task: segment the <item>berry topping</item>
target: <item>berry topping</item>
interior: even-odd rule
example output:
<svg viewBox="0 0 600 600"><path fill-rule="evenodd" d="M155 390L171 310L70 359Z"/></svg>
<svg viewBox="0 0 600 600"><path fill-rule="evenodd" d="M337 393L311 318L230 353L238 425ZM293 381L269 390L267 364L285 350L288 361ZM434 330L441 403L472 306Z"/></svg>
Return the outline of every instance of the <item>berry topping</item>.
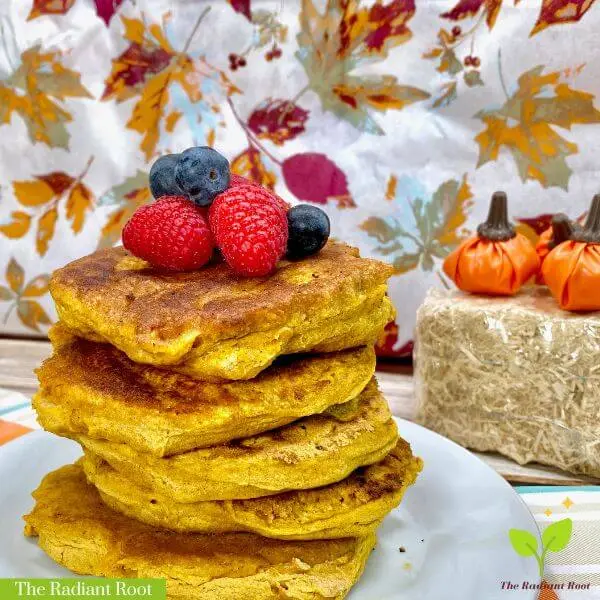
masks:
<svg viewBox="0 0 600 600"><path fill-rule="evenodd" d="M177 184L183 193L187 195L197 206L209 206L215 197L228 188L230 179L229 163L226 158L212 148L205 146L190 148L180 154L174 170L175 178Z"/></svg>
<svg viewBox="0 0 600 600"><path fill-rule="evenodd" d="M205 217L206 211L198 207L182 196L164 196L155 202L138 208L124 227L122 237L124 247L136 256L145 260L157 267L175 271L186 271L200 268L210 260L214 247L213 237Z"/></svg>
<svg viewBox="0 0 600 600"><path fill-rule="evenodd" d="M229 187L236 187L240 185L252 185L259 186L259 184L247 178L240 175L235 174L231 174L230 180Z"/></svg>
<svg viewBox="0 0 600 600"><path fill-rule="evenodd" d="M458 37L462 32L462 30L460 26L454 26L451 32L454 37Z"/></svg>
<svg viewBox="0 0 600 600"><path fill-rule="evenodd" d="M263 189L267 189L258 183L251 180L245 177L238 175L232 174L229 187L231 188L243 185L249 185L258 187ZM271 200L277 203L285 211L289 210L290 205L277 195L269 190L271 196Z"/></svg>
<svg viewBox="0 0 600 600"><path fill-rule="evenodd" d="M152 195L157 199L166 195L181 195L182 192L175 180L174 170L179 156L178 154L167 154L157 159L152 166L149 175L150 187Z"/></svg>
<svg viewBox="0 0 600 600"><path fill-rule="evenodd" d="M314 254L320 251L326 243L330 234L330 221L326 213L318 207L306 204L301 204L291 208L287 214L289 234L287 249L287 257L292 260L300 259Z"/></svg>
<svg viewBox="0 0 600 600"><path fill-rule="evenodd" d="M241 275L252 277L266 276L274 271L277 263L285 254L288 236L288 228L286 212L282 205L282 201L266 189L256 185L238 185L225 191L214 200L209 212L210 226L224 259L233 271Z"/></svg>

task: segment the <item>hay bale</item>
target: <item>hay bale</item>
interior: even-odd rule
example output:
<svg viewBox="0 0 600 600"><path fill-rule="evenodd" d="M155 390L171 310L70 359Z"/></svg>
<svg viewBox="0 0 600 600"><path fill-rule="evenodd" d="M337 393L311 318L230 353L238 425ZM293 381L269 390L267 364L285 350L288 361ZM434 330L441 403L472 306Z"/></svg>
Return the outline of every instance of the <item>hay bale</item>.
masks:
<svg viewBox="0 0 600 600"><path fill-rule="evenodd" d="M531 287L512 298L486 298L455 292L430 291L418 312L415 357L416 386L419 410L417 421L465 446L480 451L496 451L524 464L533 461L557 467L567 471L600 477L600 313L574 314L560 310L546 288Z"/></svg>

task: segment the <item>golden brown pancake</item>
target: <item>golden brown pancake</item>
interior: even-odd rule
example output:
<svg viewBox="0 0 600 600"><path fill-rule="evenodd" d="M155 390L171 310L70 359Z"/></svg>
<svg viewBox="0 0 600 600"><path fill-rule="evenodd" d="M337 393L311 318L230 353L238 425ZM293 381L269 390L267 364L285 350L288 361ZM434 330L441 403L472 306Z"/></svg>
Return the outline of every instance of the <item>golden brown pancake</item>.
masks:
<svg viewBox="0 0 600 600"><path fill-rule="evenodd" d="M367 347L327 354L288 358L262 372L255 380L217 384L204 382L148 365L133 363L126 355L110 345L74 338L58 326L51 332L56 352L36 371L42 387L34 400L40 424L47 430L59 435L84 434L89 437L127 443L134 450L162 456L223 443L276 428L308 415L319 413L333 405L351 400L360 394L375 372L375 355L373 349Z"/></svg>
<svg viewBox="0 0 600 600"><path fill-rule="evenodd" d="M407 488L414 483L423 466L421 460L413 456L409 444L400 439L393 451L379 463L358 469L345 479L329 486L303 491L294 491L268 497L252 499L188 503L179 503L148 489L137 486L98 457L88 453L81 463L88 479L99 491L106 504L115 510L153 526L184 532L216 533L245 531L279 539L312 540L363 536L374 532L385 516L399 504Z"/></svg>
<svg viewBox="0 0 600 600"><path fill-rule="evenodd" d="M33 495L36 501L34 509L26 517L25 535L39 537L39 546L55 561L79 574L112 577L166 578L168 598L175 600L342 600L360 576L375 542L374 534L361 538L299 542L275 540L245 533L211 535L185 534L156 529L113 511L104 504L95 488L87 483L79 465L69 465L47 475Z"/></svg>
<svg viewBox="0 0 600 600"><path fill-rule="evenodd" d="M75 333L89 339L108 342L125 352L135 362L164 366L203 380L250 379L267 367L280 355L304 352L330 352L374 343L394 314L393 306L385 295L387 279L393 274L393 267L379 261L360 258L358 250L341 243L330 242L320 253L297 262L282 262L275 274L267 278L247 278L235 275L224 263L215 263L197 271L186 273L165 273L154 269L122 248L105 249L71 263L53 274L50 287L61 321Z"/></svg>
<svg viewBox="0 0 600 600"><path fill-rule="evenodd" d="M163 458L136 451L126 444L102 441L75 434L71 436L81 443L85 449L100 457L138 486L148 488L161 495L183 503L211 500L244 499L276 494L286 491L319 487L342 480L358 467L378 462L393 449L397 441L397 428L384 397L379 392L375 383L371 383L356 401L330 408L323 414L310 416L278 429L222 445L201 449Z"/></svg>

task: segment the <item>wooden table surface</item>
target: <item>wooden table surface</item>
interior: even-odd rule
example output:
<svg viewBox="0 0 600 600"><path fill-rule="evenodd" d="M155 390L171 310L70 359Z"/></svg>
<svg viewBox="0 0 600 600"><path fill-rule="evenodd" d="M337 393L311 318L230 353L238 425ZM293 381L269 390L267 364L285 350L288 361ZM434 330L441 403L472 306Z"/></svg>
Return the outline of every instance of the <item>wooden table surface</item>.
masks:
<svg viewBox="0 0 600 600"><path fill-rule="evenodd" d="M51 352L50 344L45 341L0 338L0 388L18 391L30 398L37 388L37 381L33 371ZM542 465L521 466L499 455L475 453L509 481L516 484L534 485L592 485L600 483L598 480L572 475ZM411 366L382 362L378 371L379 385L386 396L395 415L413 421L416 411Z"/></svg>

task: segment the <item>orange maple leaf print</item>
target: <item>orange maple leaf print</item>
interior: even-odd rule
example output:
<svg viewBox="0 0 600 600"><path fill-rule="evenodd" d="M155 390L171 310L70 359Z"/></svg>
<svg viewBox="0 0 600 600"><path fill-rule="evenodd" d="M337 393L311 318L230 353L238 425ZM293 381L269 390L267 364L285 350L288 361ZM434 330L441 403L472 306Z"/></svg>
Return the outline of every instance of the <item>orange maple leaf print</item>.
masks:
<svg viewBox="0 0 600 600"><path fill-rule="evenodd" d="M594 95L582 91L574 90L561 80L560 72L544 73L541 65L526 72L519 77L517 90L497 109L479 111L476 115L485 125L485 129L474 138L479 145L478 167L498 159L502 147L508 149L516 164L521 181L536 180L545 188L554 186L566 189L572 172L565 159L578 152L578 146L556 132L556 127L568 130L574 125L600 123L600 112L594 107Z"/></svg>
<svg viewBox="0 0 600 600"><path fill-rule="evenodd" d="M374 75L370 77L351 73L360 65L376 58L383 60L391 49L409 40L412 35L407 23L415 15L415 0L392 0L386 3L378 0L369 7L360 7L358 0L328 0L323 13L319 11L312 0L303 0L300 20L301 32L296 36L300 49L296 55L302 64L308 77L308 87L318 95L324 110L331 111L358 129L380 135L385 133L369 113L374 110L384 112L391 109L399 110L408 105L429 98L428 93L416 87L399 84L393 75Z"/></svg>

